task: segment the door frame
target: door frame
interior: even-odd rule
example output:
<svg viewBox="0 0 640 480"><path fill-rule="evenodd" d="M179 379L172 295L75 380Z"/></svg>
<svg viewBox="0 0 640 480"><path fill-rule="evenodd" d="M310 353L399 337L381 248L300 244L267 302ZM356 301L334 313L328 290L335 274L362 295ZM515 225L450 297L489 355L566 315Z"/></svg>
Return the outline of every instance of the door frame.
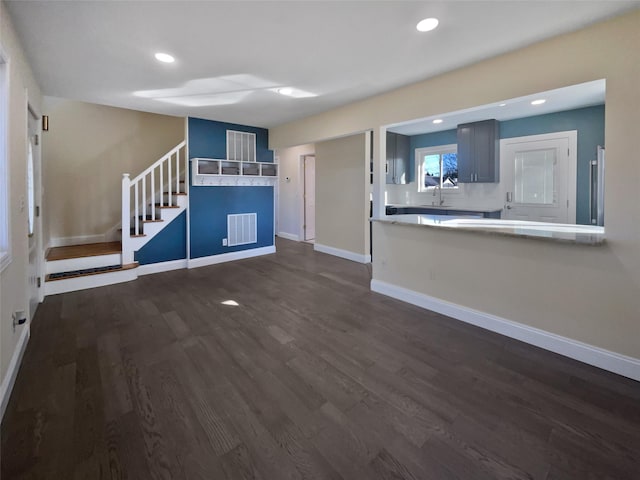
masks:
<svg viewBox="0 0 640 480"><path fill-rule="evenodd" d="M567 198L569 201L567 222L570 224L576 224L577 203L577 130L554 132L549 133L500 139L500 163L501 193L503 201L510 188L506 181L506 175L504 175L504 171L506 163L506 145L522 143L543 141L567 139L569 147L567 162Z"/></svg>
<svg viewBox="0 0 640 480"><path fill-rule="evenodd" d="M34 200L34 208L37 210L34 213L34 232L37 232L36 239L36 243L34 247L36 256L35 265L35 273L36 279L40 278L40 287L36 287L38 304L43 302L44 298L44 277L43 273L44 259L44 250L43 243L44 237L42 215L42 150L43 140L42 133L41 116L31 104L29 100L29 92L26 90L26 130L27 134L26 139L25 146L27 154L24 161L28 162L28 157L29 145L32 135L29 122L33 121L35 125L34 134L38 136L38 145L34 143L32 148L34 167L34 187L35 191ZM31 313L31 306L27 305L29 313L29 322L34 318L35 310ZM30 298L29 279L29 275L27 275L27 290L28 294L27 303L29 303ZM25 173L25 191L28 192L28 178ZM27 264L28 266L29 248L27 241ZM28 210L28 202L25 202L27 206Z"/></svg>
<svg viewBox="0 0 640 480"><path fill-rule="evenodd" d="M299 188L298 190L299 194L299 232L298 236L300 241L306 241L305 238L306 230L305 225L306 217L305 219L306 212L305 208L306 204L305 197L305 161L306 157L312 157L316 158L315 152L311 153L306 153L299 156L299 183L298 181Z"/></svg>

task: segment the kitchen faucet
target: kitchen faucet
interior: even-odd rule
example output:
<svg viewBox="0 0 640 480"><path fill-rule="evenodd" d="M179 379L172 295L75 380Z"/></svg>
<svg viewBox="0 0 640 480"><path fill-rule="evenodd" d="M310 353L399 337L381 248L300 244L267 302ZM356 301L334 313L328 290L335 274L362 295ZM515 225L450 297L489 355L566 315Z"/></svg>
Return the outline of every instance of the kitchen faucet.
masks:
<svg viewBox="0 0 640 480"><path fill-rule="evenodd" d="M438 205L441 206L443 205L444 201L442 197L442 186L440 185L436 185L434 188L433 194L434 198L436 195L436 191L438 191L439 197L439 201ZM433 200L431 205L435 205L435 200Z"/></svg>

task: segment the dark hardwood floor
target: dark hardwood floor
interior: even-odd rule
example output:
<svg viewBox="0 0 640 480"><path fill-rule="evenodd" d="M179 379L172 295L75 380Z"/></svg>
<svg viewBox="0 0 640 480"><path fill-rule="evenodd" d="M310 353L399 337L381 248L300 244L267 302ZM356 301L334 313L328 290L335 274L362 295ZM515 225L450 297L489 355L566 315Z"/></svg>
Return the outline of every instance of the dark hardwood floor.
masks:
<svg viewBox="0 0 640 480"><path fill-rule="evenodd" d="M287 479L640 479L640 384L430 312L369 292L370 267L314 252L312 245L278 240L278 254L214 266L146 276L134 282L50 297L40 306L32 326L32 334L2 426L2 480L18 479Z"/></svg>

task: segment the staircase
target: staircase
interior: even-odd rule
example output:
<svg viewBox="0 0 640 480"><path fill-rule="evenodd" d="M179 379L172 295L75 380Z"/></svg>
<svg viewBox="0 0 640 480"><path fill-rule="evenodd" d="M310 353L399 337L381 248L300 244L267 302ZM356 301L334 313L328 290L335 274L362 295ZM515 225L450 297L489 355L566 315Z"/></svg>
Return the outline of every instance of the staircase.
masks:
<svg viewBox="0 0 640 480"><path fill-rule="evenodd" d="M86 244L51 248L46 255L45 295L50 295L135 280L138 275L136 270L135 253L159 233L185 210L188 206L186 184L188 169L184 140L132 180L126 172L122 178L122 198L121 241Z"/></svg>

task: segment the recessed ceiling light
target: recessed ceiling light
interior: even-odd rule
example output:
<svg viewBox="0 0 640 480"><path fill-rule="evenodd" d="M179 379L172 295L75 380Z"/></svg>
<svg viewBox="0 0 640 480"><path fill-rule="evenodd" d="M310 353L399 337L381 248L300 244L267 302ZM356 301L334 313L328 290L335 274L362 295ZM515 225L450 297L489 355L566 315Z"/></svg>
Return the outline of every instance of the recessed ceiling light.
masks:
<svg viewBox="0 0 640 480"><path fill-rule="evenodd" d="M538 99L531 102L531 105L540 105L545 103L547 101L544 99Z"/></svg>
<svg viewBox="0 0 640 480"><path fill-rule="evenodd" d="M501 107L503 107L507 105L506 103L502 103L498 105Z"/></svg>
<svg viewBox="0 0 640 480"><path fill-rule="evenodd" d="M438 124L443 123L443 120L441 119L434 119L433 122L434 124Z"/></svg>
<svg viewBox="0 0 640 480"><path fill-rule="evenodd" d="M176 60L175 59L172 55L166 53L162 53L160 52L155 54L155 58L159 61L165 63L172 63Z"/></svg>
<svg viewBox="0 0 640 480"><path fill-rule="evenodd" d="M277 92L283 95L289 96L293 94L293 88L291 87L285 87L277 89Z"/></svg>
<svg viewBox="0 0 640 480"><path fill-rule="evenodd" d="M423 32L427 32L433 30L437 27L439 23L438 19L434 18L427 18L422 20L418 23L416 27L418 31Z"/></svg>

